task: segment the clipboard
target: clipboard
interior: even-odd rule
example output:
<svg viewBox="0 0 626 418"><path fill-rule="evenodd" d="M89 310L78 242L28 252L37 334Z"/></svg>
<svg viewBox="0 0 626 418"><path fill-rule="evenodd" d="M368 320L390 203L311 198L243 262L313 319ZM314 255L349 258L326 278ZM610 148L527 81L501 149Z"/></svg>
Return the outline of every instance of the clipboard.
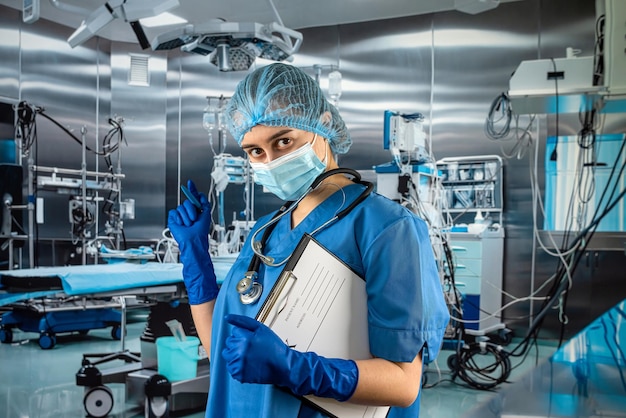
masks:
<svg viewBox="0 0 626 418"><path fill-rule="evenodd" d="M358 360L372 358L369 348L367 314L367 297L364 279L354 272L350 267L320 244L310 234L304 234L257 315L256 319L269 327L290 347L303 352L312 351L329 358L340 358ZM332 417L339 418L379 418L386 417L389 410L388 406L382 407L361 405L308 395L301 399Z"/></svg>

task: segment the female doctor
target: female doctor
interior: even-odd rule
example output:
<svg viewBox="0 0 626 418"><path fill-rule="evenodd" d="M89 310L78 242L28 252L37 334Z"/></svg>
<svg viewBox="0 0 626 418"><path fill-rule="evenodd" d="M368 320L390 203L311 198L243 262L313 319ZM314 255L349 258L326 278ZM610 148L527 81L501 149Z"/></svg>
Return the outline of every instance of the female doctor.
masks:
<svg viewBox="0 0 626 418"><path fill-rule="evenodd" d="M206 416L215 418L234 417L324 417L298 398L310 394L340 401L371 405L391 405L389 417L417 417L423 364L422 353L427 347L429 360L436 358L449 319L425 222L400 205L375 193L370 194L357 175L347 176L338 166L335 155L347 152L351 144L350 136L336 108L326 101L321 90L312 78L296 67L278 63L257 69L239 83L226 111L230 132L249 157L255 181L288 203L276 213L257 220L238 258L219 289L208 250L208 237L211 221L210 205L205 195L198 192L190 180L188 187L202 209L187 200L168 214L168 226L179 245L184 279L194 322L202 344L210 349L210 386ZM300 352L289 347L267 327L253 319L304 233L312 234L316 240L346 263L366 281L368 314L369 347L373 358L366 360L326 358L313 352ZM257 275L246 282L241 280L249 270L256 252L260 255ZM354 203L353 208L338 218L334 216ZM252 282L260 284L250 291ZM260 238L269 229L264 240Z"/></svg>

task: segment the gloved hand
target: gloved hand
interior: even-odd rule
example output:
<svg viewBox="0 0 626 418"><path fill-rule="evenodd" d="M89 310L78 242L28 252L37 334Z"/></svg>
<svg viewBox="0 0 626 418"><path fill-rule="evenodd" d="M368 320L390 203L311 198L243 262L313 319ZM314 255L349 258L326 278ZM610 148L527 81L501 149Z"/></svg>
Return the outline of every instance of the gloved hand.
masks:
<svg viewBox="0 0 626 418"><path fill-rule="evenodd" d="M359 375L357 365L353 360L331 359L320 356L313 352L300 352L290 348L268 327L252 318L244 316L229 314L224 319L233 326L232 334L227 338L222 355L227 364L227 369L233 378L243 383L273 384L288 388L295 394L301 396L312 394L320 397L333 398L340 401L346 401L352 396L356 388Z"/></svg>
<svg viewBox="0 0 626 418"><path fill-rule="evenodd" d="M201 204L202 208L201 213L190 200L186 200L175 209L170 210L168 216L168 226L180 249L180 260L183 265L183 279L187 290L189 302L192 305L204 303L217 298L218 289L213 264L208 251L209 247L208 235L211 227L211 208L206 196L198 192L194 183L189 179L188 184L189 190Z"/></svg>

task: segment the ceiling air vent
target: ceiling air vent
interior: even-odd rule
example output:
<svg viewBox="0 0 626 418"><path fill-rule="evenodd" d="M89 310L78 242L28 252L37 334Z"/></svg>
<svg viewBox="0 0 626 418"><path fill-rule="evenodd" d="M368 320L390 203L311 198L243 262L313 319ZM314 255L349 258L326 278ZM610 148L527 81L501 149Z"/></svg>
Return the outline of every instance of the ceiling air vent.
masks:
<svg viewBox="0 0 626 418"><path fill-rule="evenodd" d="M143 55L130 54L129 84L129 85L140 86L149 86L149 56Z"/></svg>

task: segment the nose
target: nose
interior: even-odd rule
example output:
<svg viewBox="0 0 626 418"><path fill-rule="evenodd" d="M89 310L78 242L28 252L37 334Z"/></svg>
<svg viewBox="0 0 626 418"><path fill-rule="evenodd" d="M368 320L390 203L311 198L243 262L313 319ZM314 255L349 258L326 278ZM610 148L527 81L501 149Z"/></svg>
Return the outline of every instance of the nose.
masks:
<svg viewBox="0 0 626 418"><path fill-rule="evenodd" d="M269 150L265 150L265 159L263 162L267 164L268 163L278 158L283 154L281 153L271 149Z"/></svg>

